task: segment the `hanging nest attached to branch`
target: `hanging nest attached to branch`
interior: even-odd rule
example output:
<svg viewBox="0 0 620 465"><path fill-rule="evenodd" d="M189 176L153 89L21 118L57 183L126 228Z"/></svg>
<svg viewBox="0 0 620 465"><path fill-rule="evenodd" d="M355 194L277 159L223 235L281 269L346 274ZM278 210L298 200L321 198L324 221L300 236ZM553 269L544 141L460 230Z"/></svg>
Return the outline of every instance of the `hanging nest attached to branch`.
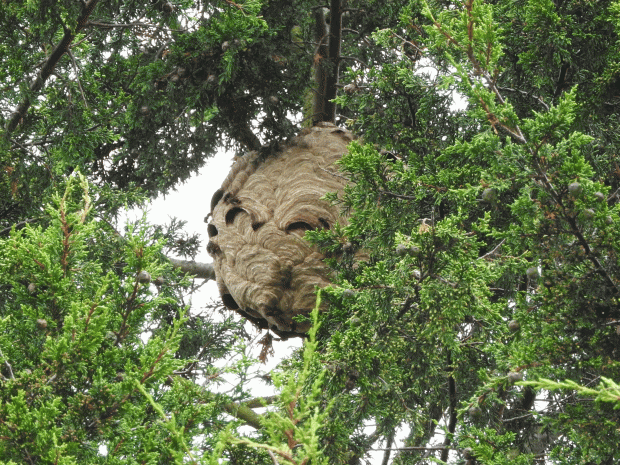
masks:
<svg viewBox="0 0 620 465"><path fill-rule="evenodd" d="M346 219L341 216L338 208L321 199L327 192L341 192L346 182L337 172L334 164L346 152L348 143L354 139L352 134L329 123L321 123L314 127L306 129L282 148L252 152L237 160L221 188L215 193L211 202L212 220L208 226L209 242L207 249L213 258L217 284L224 304L247 318L261 328L268 328L280 337L303 336L311 325L307 322L296 321L296 316L307 316L315 305L317 287L327 286L330 282L330 270L323 262L324 256L303 239L306 230L330 227L337 223L346 224Z"/></svg>

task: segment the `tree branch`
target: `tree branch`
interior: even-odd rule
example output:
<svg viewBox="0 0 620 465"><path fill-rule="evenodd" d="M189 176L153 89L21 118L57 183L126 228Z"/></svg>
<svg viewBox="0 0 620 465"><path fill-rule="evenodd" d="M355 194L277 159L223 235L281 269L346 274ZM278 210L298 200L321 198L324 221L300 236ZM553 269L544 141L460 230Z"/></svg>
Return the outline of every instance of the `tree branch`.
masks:
<svg viewBox="0 0 620 465"><path fill-rule="evenodd" d="M316 87L313 98L312 115L312 124L314 125L322 121L328 121L325 105L326 105L326 94L328 66L326 62L328 58L328 46L325 41L328 40L328 28L323 7L319 7L314 12L315 31L314 32L317 45L313 56L314 80Z"/></svg>
<svg viewBox="0 0 620 465"><path fill-rule="evenodd" d="M449 393L449 409L450 415L447 433L443 445L445 449L441 452L441 456L440 460L444 462L448 460L449 447L451 443L452 436L455 430L457 421L457 405L456 384L453 376L451 374L448 379ZM449 366L452 364L450 351L448 352L447 363Z"/></svg>
<svg viewBox="0 0 620 465"><path fill-rule="evenodd" d="M193 261L189 261L181 260L173 258L168 258L173 267L179 269L184 272L192 275L198 278L201 278L207 280L215 280L215 275L212 263L202 263Z"/></svg>
<svg viewBox="0 0 620 465"><path fill-rule="evenodd" d="M71 43L75 37L85 26L91 13L92 13L99 0L88 0L83 6L82 13L78 19L77 24L74 30L65 29L65 33L62 39L54 49L40 71L30 85L29 94L33 94L41 90L45 82L50 76L59 60L68 50ZM26 95L15 111L12 114L6 126L6 136L8 137L15 130L19 123L26 114L31 104L31 95Z"/></svg>
<svg viewBox="0 0 620 465"><path fill-rule="evenodd" d="M277 459L271 450L267 450L268 454L269 454L273 461L274 465L279 465L279 461L278 463Z"/></svg>
<svg viewBox="0 0 620 465"><path fill-rule="evenodd" d="M9 371L10 379L14 379L15 377L11 365L5 357L1 350L0 351L0 357L3 359L4 363L8 370Z"/></svg>
<svg viewBox="0 0 620 465"><path fill-rule="evenodd" d="M123 28L130 28L138 26L141 27L148 27L142 23L135 23L119 24L107 23L95 21L89 21L84 27L96 27L104 29Z"/></svg>
<svg viewBox="0 0 620 465"><path fill-rule="evenodd" d="M392 447L394 439L395 434L395 430L392 430L390 434L388 436L386 440L386 447L384 452L384 456L381 465L388 465L389 463L389 459L392 451Z"/></svg>
<svg viewBox="0 0 620 465"><path fill-rule="evenodd" d="M435 451L454 450L458 450L454 448L438 447L422 447L406 446L404 447L399 447L389 448L389 450L396 451ZM388 450L388 448L373 448L369 451L383 451Z"/></svg>
<svg viewBox="0 0 620 465"><path fill-rule="evenodd" d="M478 260L483 259L491 259L495 257L503 244L506 240L505 237L504 239L490 251L480 257L478 257Z"/></svg>
<svg viewBox="0 0 620 465"><path fill-rule="evenodd" d="M261 420L262 416L256 413L244 404L238 404L233 402L223 403L223 407L226 412L238 419L245 421L248 425L258 430L262 427Z"/></svg>
<svg viewBox="0 0 620 465"><path fill-rule="evenodd" d="M545 110L549 111L549 107L542 99L542 97L535 95L525 91L513 88L507 87L501 87L497 86L498 90L504 91L508 92L519 93L526 97L530 97L534 99L539 103L545 108Z"/></svg>
<svg viewBox="0 0 620 465"><path fill-rule="evenodd" d="M251 151L259 150L262 145L259 138L254 134L248 122L247 106L243 99L239 99L234 96L225 94L220 96L217 101L217 105L222 115L229 124L229 133L232 138Z"/></svg>
<svg viewBox="0 0 620 465"><path fill-rule="evenodd" d="M78 66L74 56L69 49L67 52L72 62L76 76L76 81L82 97L85 107L88 108L88 104L86 99L85 94L80 81L79 75L80 75Z"/></svg>
<svg viewBox="0 0 620 465"><path fill-rule="evenodd" d="M260 397L251 399L247 401L242 402L242 406L243 405L249 408L261 408L267 405L273 404L278 398L278 396L274 396Z"/></svg>
<svg viewBox="0 0 620 465"><path fill-rule="evenodd" d="M30 218L19 222L0 230L0 236L2 236L11 232L11 231L14 226L16 230L20 229L26 225L26 224L33 223L40 220L42 218L39 217L35 218Z"/></svg>
<svg viewBox="0 0 620 465"><path fill-rule="evenodd" d="M327 75L325 93L324 97L325 101L325 111L326 121L335 122L336 104L331 101L337 97L337 85L339 77L339 66L341 59L340 55L341 51L342 19L342 7L341 0L330 0L330 21L328 51L329 69Z"/></svg>

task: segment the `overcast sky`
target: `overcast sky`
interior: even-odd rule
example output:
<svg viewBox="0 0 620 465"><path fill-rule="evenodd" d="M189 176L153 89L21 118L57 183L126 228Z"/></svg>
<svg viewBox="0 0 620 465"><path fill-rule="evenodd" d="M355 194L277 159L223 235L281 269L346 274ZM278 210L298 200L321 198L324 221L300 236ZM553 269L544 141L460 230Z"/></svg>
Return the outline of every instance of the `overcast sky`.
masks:
<svg viewBox="0 0 620 465"><path fill-rule="evenodd" d="M177 191L159 197L151 203L147 215L148 221L152 224L168 224L173 217L186 222L184 231L190 234L198 233L202 242L195 261L209 263L213 261L206 251L208 241L207 224L203 222L210 210L210 204L213 193L220 187L230 170L234 154L221 151L214 157L208 160L206 165L195 175L185 183L177 187ZM210 301L220 299L215 281L209 281L192 298L192 307L199 311ZM294 347L301 347L301 339L294 338L284 342L274 342L275 356L270 358L267 364L263 368L268 371L274 368L281 358L291 353ZM272 395L263 390L264 386L256 386L255 396ZM259 332L248 323L248 333L258 336ZM128 215L133 218L141 217L142 213L137 210ZM257 356L261 348L256 344L252 353Z"/></svg>

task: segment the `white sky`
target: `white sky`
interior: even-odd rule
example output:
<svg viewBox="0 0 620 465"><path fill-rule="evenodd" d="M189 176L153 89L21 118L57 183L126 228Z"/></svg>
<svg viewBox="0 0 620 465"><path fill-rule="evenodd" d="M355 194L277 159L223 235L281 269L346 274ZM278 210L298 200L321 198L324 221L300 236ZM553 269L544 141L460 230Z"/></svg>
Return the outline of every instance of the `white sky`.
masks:
<svg viewBox="0 0 620 465"><path fill-rule="evenodd" d="M152 202L147 214L148 221L153 224L166 224L174 217L187 223L183 230L190 235L196 233L200 235L202 243L195 261L209 263L213 261L206 251L208 241L207 225L204 221L210 210L210 202L215 191L219 189L230 170L234 154L220 151L213 158L209 159L200 172L181 185L173 192L165 196L161 196ZM301 339L293 338L282 342L274 341L275 356L270 357L268 362L264 367L266 372L270 371L283 357L290 353L293 349L301 346ZM209 281L192 297L192 306L198 310L211 301L220 299L215 281ZM261 382L262 386L256 386L256 396L273 395L273 391L265 392L266 386ZM247 327L249 334L259 334L249 322ZM261 348L256 346L253 352L257 356ZM137 211L134 215L140 215Z"/></svg>

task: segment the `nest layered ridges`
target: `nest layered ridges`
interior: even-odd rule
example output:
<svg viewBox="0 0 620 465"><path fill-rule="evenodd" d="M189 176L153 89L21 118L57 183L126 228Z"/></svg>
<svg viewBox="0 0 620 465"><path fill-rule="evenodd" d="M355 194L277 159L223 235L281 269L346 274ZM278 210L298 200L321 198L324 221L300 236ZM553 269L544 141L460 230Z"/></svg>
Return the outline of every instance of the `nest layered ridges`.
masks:
<svg viewBox="0 0 620 465"><path fill-rule="evenodd" d="M212 202L212 220L209 226L210 240L208 249L214 259L214 267L219 290L226 306L244 315L260 327L270 329L282 337L303 335L309 328L309 323L295 320L299 316L307 316L315 305L315 288L329 285L330 271L323 262L323 255L302 238L307 229L331 228L334 224L347 222L340 215L338 208L321 199L327 192L340 192L346 183L333 164L346 152L346 147L353 137L350 133L327 123L305 130L285 146L271 151L254 152L238 160Z"/></svg>

